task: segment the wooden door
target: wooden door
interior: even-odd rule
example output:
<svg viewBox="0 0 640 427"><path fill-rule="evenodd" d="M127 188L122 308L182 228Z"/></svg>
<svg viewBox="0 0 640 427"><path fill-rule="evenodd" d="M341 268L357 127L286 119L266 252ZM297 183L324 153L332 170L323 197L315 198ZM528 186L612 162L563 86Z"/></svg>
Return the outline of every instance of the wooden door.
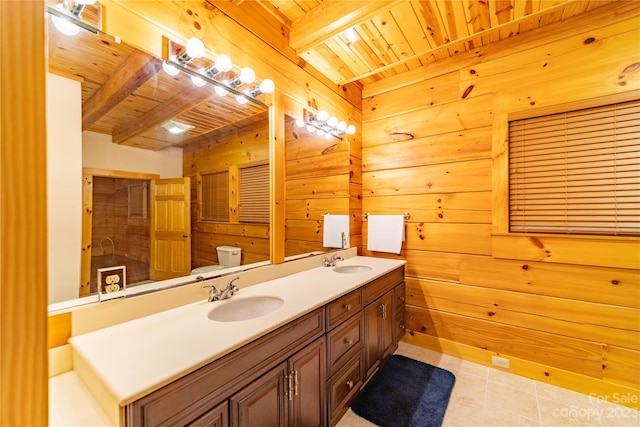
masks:
<svg viewBox="0 0 640 427"><path fill-rule="evenodd" d="M294 374L294 392L289 402L291 425L295 427L317 427L325 425L326 368L325 355L326 354L324 336L289 359L289 374Z"/></svg>
<svg viewBox="0 0 640 427"><path fill-rule="evenodd" d="M190 178L174 178L172 179L160 179L151 181L151 201L150 272L150 279L155 280L161 280L188 275L191 271L191 227L190 204Z"/></svg>
<svg viewBox="0 0 640 427"><path fill-rule="evenodd" d="M287 372L287 362L283 362L275 368L270 371L244 388L230 399L231 413L231 427L284 427L288 425L288 408L286 402L288 390Z"/></svg>

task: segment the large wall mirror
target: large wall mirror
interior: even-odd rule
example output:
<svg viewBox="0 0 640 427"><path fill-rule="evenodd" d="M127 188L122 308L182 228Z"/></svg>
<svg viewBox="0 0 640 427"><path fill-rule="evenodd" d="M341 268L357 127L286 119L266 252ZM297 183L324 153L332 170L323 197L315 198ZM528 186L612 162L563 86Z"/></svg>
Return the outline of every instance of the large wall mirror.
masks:
<svg viewBox="0 0 640 427"><path fill-rule="evenodd" d="M83 29L74 35L63 34L54 26L52 16L47 14L48 73L47 77L49 265L50 309L54 310L66 305L66 300L83 303L97 301L97 269L127 266L127 294L131 295L137 286L159 290L158 283L182 283L193 279L192 270L203 269L205 278L225 273L220 264L217 247L241 248L240 269L269 263L269 107L253 102L239 104L233 94L218 96L212 84L197 86L186 73L170 74L163 69L163 60L100 32L96 35Z"/></svg>

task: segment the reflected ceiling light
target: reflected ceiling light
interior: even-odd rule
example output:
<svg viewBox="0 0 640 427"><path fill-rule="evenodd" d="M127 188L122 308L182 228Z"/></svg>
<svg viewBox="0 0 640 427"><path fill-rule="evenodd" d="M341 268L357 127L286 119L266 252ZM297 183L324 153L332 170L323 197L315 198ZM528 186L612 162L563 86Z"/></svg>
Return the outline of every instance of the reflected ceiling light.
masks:
<svg viewBox="0 0 640 427"><path fill-rule="evenodd" d="M336 137L334 138L343 139L342 135L346 134L351 135L355 133L356 129L354 125L349 125L344 121L339 121L337 117L333 116L329 117L329 113L321 109L315 116L308 111L305 111L305 120L297 119L295 123L297 127L305 127L309 133L314 133L319 136Z"/></svg>
<svg viewBox="0 0 640 427"><path fill-rule="evenodd" d="M343 32L343 34L346 38L350 44L354 43L360 40L359 36L356 32L354 28L351 28Z"/></svg>
<svg viewBox="0 0 640 427"><path fill-rule="evenodd" d="M214 89L216 94L219 96L223 97L227 95L230 92L221 86L216 86ZM226 85L229 83L226 81L221 82Z"/></svg>
<svg viewBox="0 0 640 427"><path fill-rule="evenodd" d="M78 34L81 28L72 21L75 20L80 20L82 11L83 11L86 5L94 4L97 0L64 0L64 1L55 5L55 8L63 14L52 16L52 20L55 27L64 34L70 36L74 36Z"/></svg>
<svg viewBox="0 0 640 427"><path fill-rule="evenodd" d="M185 65L192 60L204 56L205 52L205 45L200 39L196 38L190 38L187 42L185 49L183 53L176 57L177 62L184 66Z"/></svg>
<svg viewBox="0 0 640 427"><path fill-rule="evenodd" d="M162 127L166 129L169 132L173 134L181 134L189 130L194 128L194 126L172 120L162 125Z"/></svg>
<svg viewBox="0 0 640 427"><path fill-rule="evenodd" d="M229 86L234 89L242 84L248 84L252 83L255 79L255 72L250 67L244 67L241 71L236 77L228 82Z"/></svg>

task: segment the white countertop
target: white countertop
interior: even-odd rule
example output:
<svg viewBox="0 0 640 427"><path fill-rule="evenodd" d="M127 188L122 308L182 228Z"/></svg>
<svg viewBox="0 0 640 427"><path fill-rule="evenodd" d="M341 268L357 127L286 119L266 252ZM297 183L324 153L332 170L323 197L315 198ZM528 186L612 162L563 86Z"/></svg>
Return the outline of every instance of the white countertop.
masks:
<svg viewBox="0 0 640 427"><path fill-rule="evenodd" d="M403 260L357 256L337 263L337 265L367 265L372 270L350 274L334 272L332 267L319 267L244 288L241 279L235 282L242 290L229 300L214 302L201 301L71 338L70 343L75 353L87 363L121 407L128 404L264 335L321 306L404 264ZM257 318L233 322L217 322L209 319L208 314L214 307L249 297L262 295L283 298L284 304L275 311Z"/></svg>

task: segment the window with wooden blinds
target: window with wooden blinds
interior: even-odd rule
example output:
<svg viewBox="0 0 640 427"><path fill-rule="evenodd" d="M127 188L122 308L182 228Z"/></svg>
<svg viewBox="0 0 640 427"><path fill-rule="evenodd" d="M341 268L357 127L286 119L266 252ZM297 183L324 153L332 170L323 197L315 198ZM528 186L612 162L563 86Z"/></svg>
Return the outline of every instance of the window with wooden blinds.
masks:
<svg viewBox="0 0 640 427"><path fill-rule="evenodd" d="M204 174L200 176L201 182L201 219L205 220L225 222L229 222L229 173L226 171L216 173Z"/></svg>
<svg viewBox="0 0 640 427"><path fill-rule="evenodd" d="M510 231L515 232L524 232L614 235L640 235L640 100L544 116L509 122L509 167Z"/></svg>
<svg viewBox="0 0 640 427"><path fill-rule="evenodd" d="M269 223L269 164L246 167L239 169L239 200L238 213L240 222L263 223Z"/></svg>

